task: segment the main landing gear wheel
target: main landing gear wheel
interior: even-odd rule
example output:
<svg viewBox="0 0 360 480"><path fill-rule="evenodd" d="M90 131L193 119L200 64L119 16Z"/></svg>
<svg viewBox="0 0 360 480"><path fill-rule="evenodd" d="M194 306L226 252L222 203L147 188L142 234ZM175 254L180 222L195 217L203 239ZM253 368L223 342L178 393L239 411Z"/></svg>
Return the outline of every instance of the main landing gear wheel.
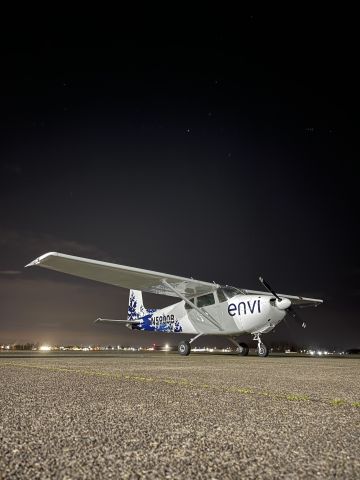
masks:
<svg viewBox="0 0 360 480"><path fill-rule="evenodd" d="M263 343L259 343L258 348L258 356L261 357L267 357L269 355L269 351L268 347L264 344Z"/></svg>
<svg viewBox="0 0 360 480"><path fill-rule="evenodd" d="M178 352L180 355L187 356L190 354L191 350L191 346L189 342L185 340L186 341L181 341L178 345Z"/></svg>
<svg viewBox="0 0 360 480"><path fill-rule="evenodd" d="M237 350L239 355L242 356L247 356L249 352L249 348L247 344L245 343L240 343L238 348Z"/></svg>

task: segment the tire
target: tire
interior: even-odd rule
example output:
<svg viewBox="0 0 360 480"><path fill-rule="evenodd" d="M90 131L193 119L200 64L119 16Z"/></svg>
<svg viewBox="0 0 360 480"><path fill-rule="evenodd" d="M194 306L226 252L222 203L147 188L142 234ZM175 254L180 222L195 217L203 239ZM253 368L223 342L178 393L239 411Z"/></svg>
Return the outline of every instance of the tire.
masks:
<svg viewBox="0 0 360 480"><path fill-rule="evenodd" d="M265 344L261 343L258 348L258 356L261 357L267 357L269 354L269 350L267 346Z"/></svg>
<svg viewBox="0 0 360 480"><path fill-rule="evenodd" d="M178 353L183 356L187 356L190 354L191 350L191 346L189 342L185 340L186 341L181 341L178 345Z"/></svg>
<svg viewBox="0 0 360 480"><path fill-rule="evenodd" d="M240 343L239 346L238 350L237 350L239 355L242 356L247 356L249 352L249 348L247 344L245 343Z"/></svg>

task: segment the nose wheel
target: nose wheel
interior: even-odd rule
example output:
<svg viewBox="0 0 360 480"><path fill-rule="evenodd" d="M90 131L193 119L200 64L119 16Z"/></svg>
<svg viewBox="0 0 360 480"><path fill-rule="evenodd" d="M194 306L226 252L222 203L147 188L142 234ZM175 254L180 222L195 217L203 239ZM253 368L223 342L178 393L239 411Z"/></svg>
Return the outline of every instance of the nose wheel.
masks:
<svg viewBox="0 0 360 480"><path fill-rule="evenodd" d="M261 357L267 357L269 355L269 351L267 346L265 344L261 343L260 343L257 350L258 352L258 356Z"/></svg>
<svg viewBox="0 0 360 480"><path fill-rule="evenodd" d="M267 357L269 354L269 350L267 346L263 343L262 344L260 334L255 334L254 336L254 340L256 340L258 342L257 351L259 357Z"/></svg>

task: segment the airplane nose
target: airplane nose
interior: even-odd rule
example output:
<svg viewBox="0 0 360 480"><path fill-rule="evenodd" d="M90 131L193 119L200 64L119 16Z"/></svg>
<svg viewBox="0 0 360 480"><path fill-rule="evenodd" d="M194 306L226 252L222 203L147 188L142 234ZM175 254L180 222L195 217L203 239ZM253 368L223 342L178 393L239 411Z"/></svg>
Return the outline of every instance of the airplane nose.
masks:
<svg viewBox="0 0 360 480"><path fill-rule="evenodd" d="M291 301L287 298L284 298L280 299L276 299L275 304L276 307L281 310L285 310L289 308L291 305Z"/></svg>

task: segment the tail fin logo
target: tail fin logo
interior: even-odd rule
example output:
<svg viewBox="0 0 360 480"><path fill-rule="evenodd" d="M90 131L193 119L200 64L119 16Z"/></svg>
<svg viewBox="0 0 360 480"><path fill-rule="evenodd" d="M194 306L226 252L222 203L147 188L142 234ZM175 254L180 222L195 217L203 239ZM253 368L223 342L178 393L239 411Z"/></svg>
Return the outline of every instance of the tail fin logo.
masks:
<svg viewBox="0 0 360 480"><path fill-rule="evenodd" d="M147 315L154 313L157 309L145 309L145 308L142 303L142 297L141 293L137 295L137 299L134 291L131 291L129 299L128 314L128 320L138 320L142 318Z"/></svg>

